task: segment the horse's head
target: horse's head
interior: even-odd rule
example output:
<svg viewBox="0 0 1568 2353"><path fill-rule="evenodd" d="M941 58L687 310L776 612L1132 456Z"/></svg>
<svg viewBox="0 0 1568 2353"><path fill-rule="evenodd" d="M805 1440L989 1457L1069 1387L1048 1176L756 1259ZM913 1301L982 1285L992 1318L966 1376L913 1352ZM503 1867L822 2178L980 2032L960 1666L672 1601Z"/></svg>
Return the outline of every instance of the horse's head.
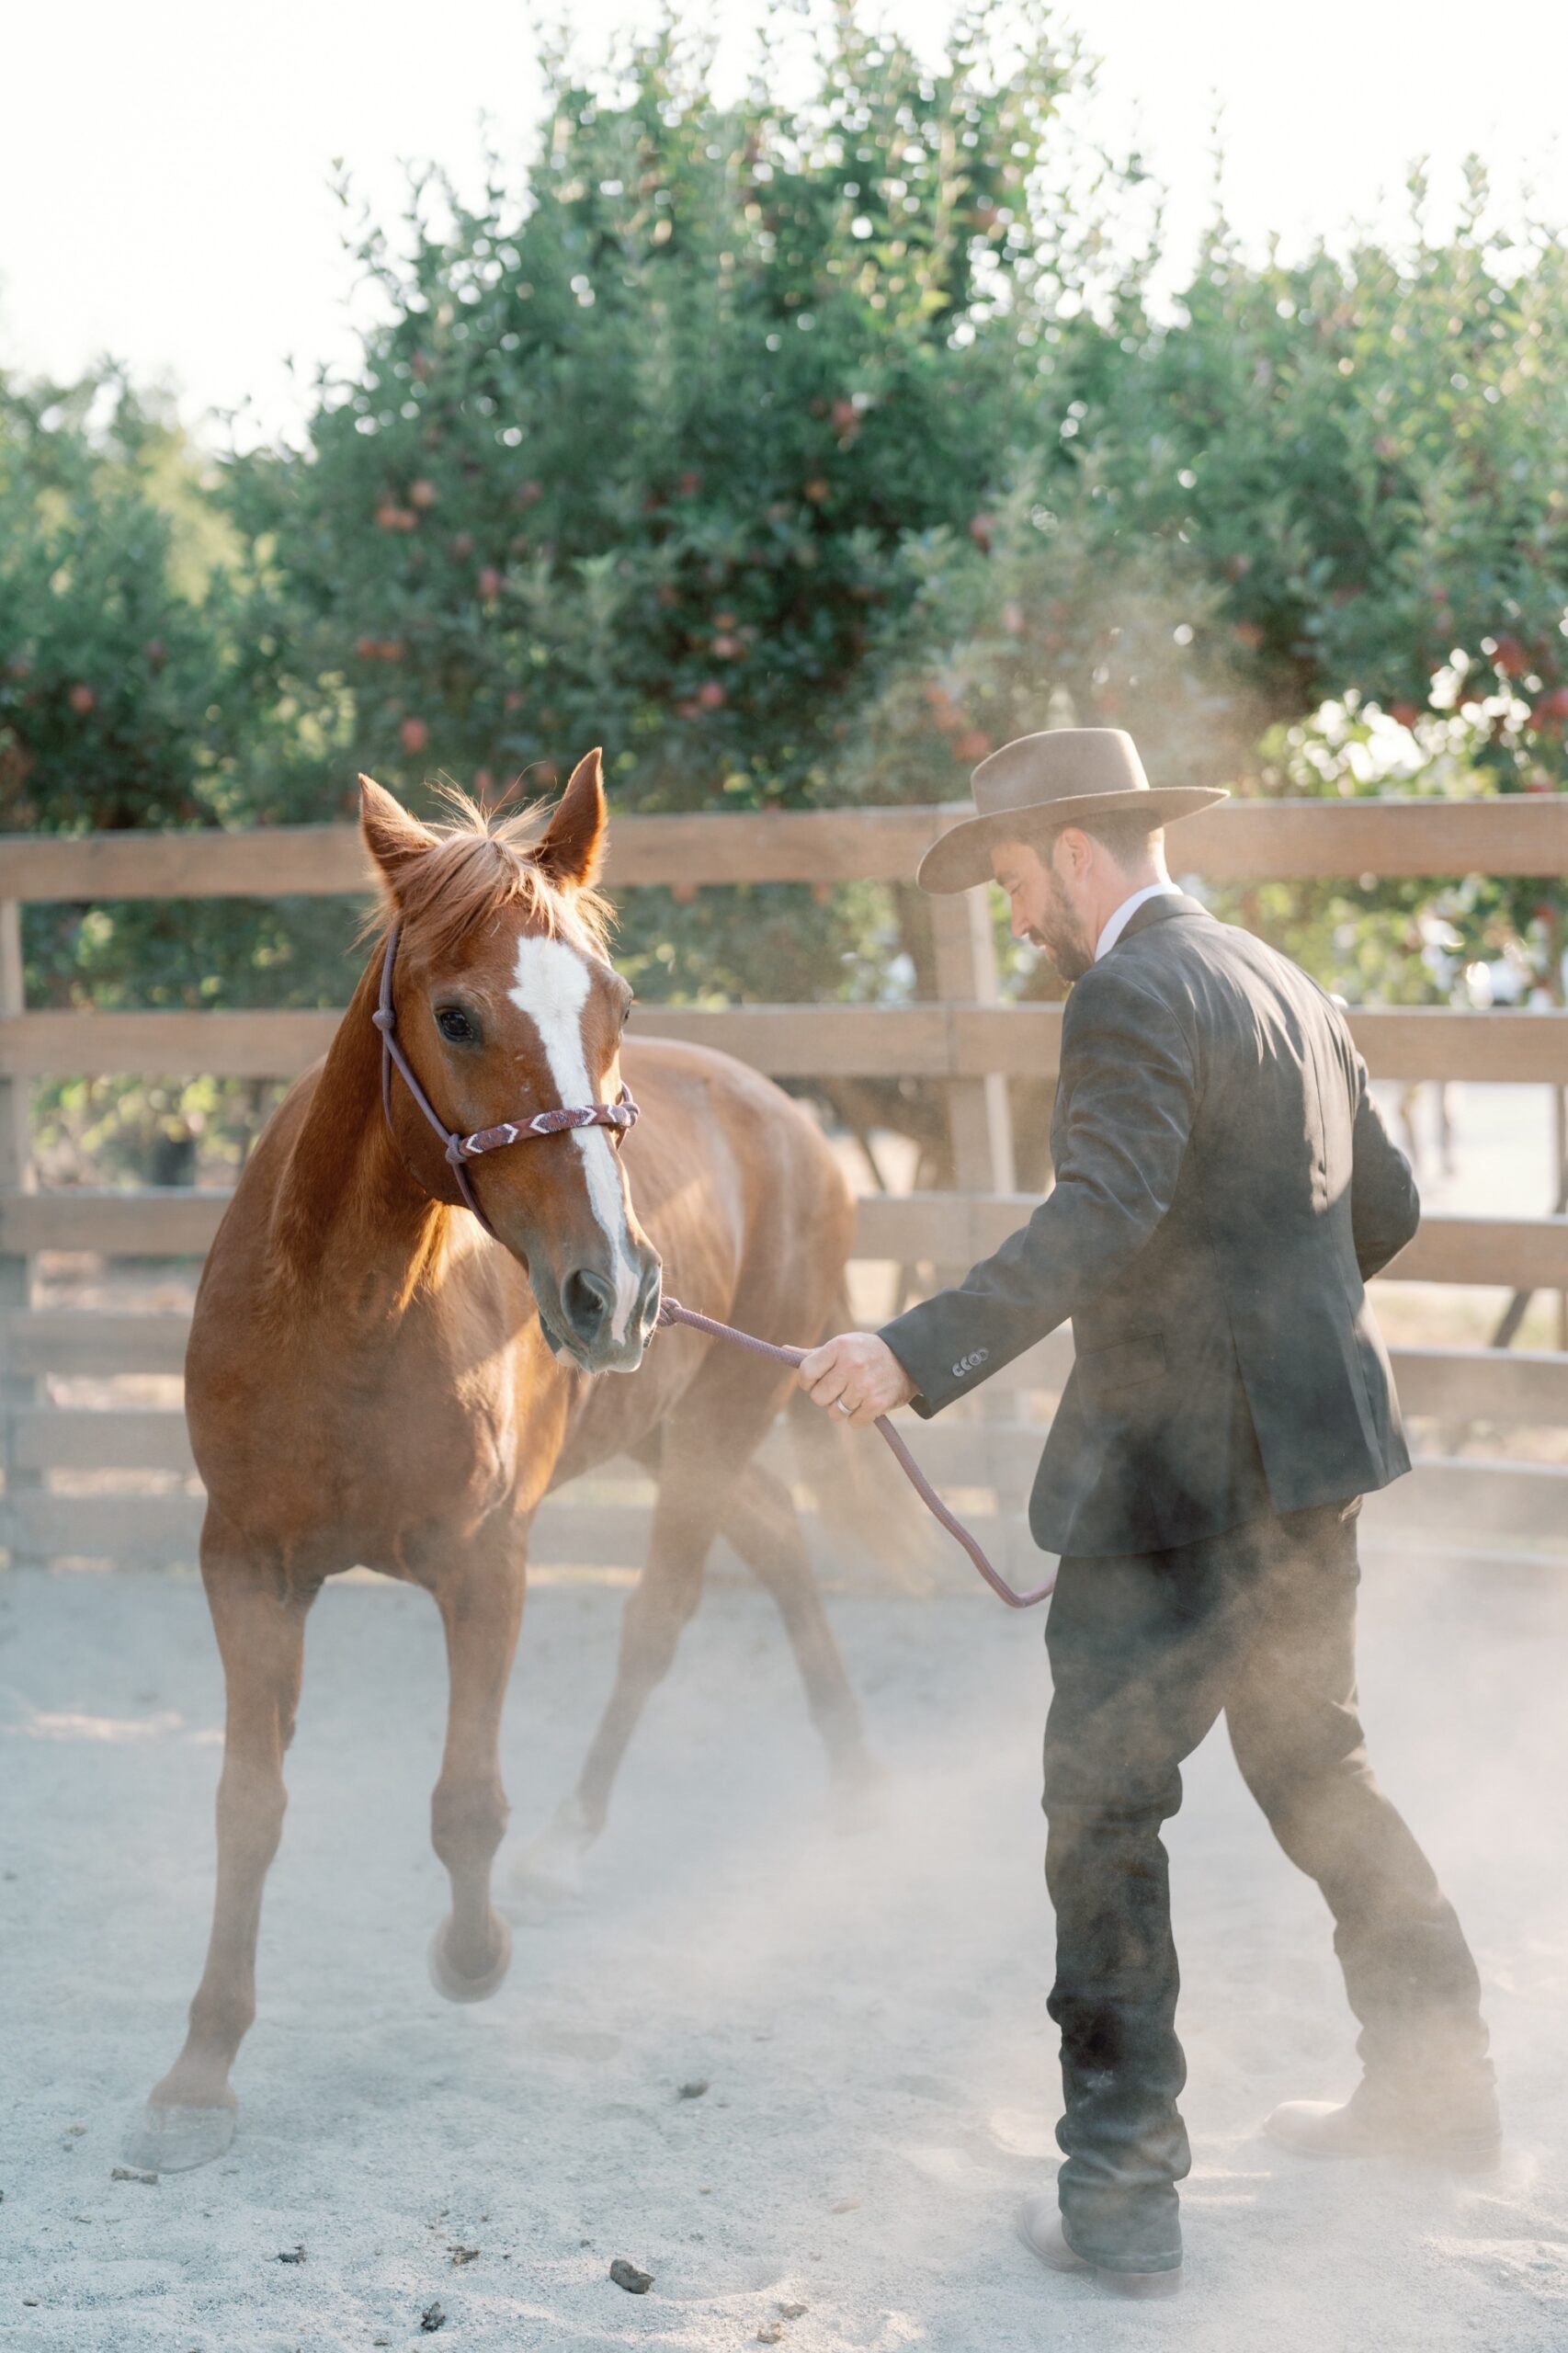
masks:
<svg viewBox="0 0 1568 2353"><path fill-rule="evenodd" d="M632 995L604 952L608 911L595 891L608 826L598 751L582 759L542 833L527 816L494 823L463 802L454 822L432 828L417 822L375 782L361 777L362 830L389 892L388 918L399 926L393 981L396 1036L432 1107L448 1128L463 1136L555 1108L614 1103L620 1094L619 1046ZM527 1267L544 1329L552 1346L590 1371L636 1370L659 1307L659 1258L636 1221L613 1130L592 1126L529 1138L465 1165L465 1173L496 1236ZM453 1203L463 1198L453 1168L406 1087L392 1086L393 1132L407 1165L430 1195Z"/></svg>

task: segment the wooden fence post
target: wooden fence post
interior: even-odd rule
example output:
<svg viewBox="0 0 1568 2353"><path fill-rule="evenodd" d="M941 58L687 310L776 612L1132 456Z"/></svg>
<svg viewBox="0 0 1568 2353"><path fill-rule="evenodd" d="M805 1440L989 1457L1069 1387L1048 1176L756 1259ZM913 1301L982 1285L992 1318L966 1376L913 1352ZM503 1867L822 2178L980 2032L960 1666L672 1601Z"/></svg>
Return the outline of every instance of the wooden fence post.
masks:
<svg viewBox="0 0 1568 2353"><path fill-rule="evenodd" d="M947 1104L954 1185L960 1193L1010 1193L1017 1188L1007 1077L1001 1072L948 1081ZM998 1003L997 974L988 886L937 897L932 903L935 972L938 995L943 1005ZM997 1488L999 1500L1006 1499L1012 1483L1004 1461L1004 1428L1013 1425L1012 1400L994 1391L983 1389L978 1397L978 1421L972 1427L980 1482ZM937 1284L953 1281L968 1270L965 1265L936 1267ZM1006 1548L1008 1565L1017 1569L1011 1542Z"/></svg>
<svg viewBox="0 0 1568 2353"><path fill-rule="evenodd" d="M1555 1205L1558 1214L1568 1211L1568 1088L1555 1084L1551 1089ZM1568 1350L1568 1290L1560 1290L1557 1295L1556 1348L1560 1351Z"/></svg>
<svg viewBox="0 0 1568 2353"><path fill-rule="evenodd" d="M998 1072L949 1081L947 1095L955 1186L960 1191L1010 1192L1016 1188L1012 1131L1006 1077ZM932 910L937 990L941 1002L995 1006L998 1001L997 973L987 888L936 897Z"/></svg>
<svg viewBox="0 0 1568 2353"><path fill-rule="evenodd" d="M35 1379L14 1369L10 1348L0 1327L0 1463L5 1471L6 1496L0 1518L0 1540L9 1551L13 1566L38 1564L19 1552L15 1528L15 1499L22 1488L40 1485L40 1473L19 1467L16 1459L16 1411L36 1401ZM26 1076L0 1076L0 1190L29 1190L32 1181L30 1149L30 1086ZM19 905L15 899L0 899L0 1017L21 1014L25 1008ZM25 1254L0 1252L0 1320L26 1310L31 1305L31 1262Z"/></svg>

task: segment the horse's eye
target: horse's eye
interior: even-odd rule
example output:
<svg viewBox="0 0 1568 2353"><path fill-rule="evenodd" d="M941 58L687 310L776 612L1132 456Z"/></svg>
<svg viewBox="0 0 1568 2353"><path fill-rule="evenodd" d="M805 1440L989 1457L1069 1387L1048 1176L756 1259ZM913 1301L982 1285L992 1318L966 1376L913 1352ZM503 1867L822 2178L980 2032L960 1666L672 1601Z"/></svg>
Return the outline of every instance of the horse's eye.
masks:
<svg viewBox="0 0 1568 2353"><path fill-rule="evenodd" d="M620 1019L620 1027L623 1031L629 1023L631 1014L637 1000L633 997L628 997L623 1006Z"/></svg>
<svg viewBox="0 0 1568 2353"><path fill-rule="evenodd" d="M466 1012L456 1006L446 1006L437 1010L436 1017L437 1025L441 1034L449 1042L459 1043L473 1042L477 1037L477 1031Z"/></svg>

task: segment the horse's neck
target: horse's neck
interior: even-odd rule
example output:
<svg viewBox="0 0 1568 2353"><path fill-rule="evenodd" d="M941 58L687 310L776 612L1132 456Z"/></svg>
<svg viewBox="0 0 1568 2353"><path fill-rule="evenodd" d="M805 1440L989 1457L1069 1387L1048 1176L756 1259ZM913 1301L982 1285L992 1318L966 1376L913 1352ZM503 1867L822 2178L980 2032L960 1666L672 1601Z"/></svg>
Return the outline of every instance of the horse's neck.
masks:
<svg viewBox="0 0 1568 2353"><path fill-rule="evenodd" d="M372 1022L381 972L378 954L363 975L335 1038L285 1162L273 1203L272 1235L276 1269L291 1287L307 1286L324 1306L347 1298L396 1316L446 1254L454 1211L424 1192L405 1167L383 1118L381 1039Z"/></svg>

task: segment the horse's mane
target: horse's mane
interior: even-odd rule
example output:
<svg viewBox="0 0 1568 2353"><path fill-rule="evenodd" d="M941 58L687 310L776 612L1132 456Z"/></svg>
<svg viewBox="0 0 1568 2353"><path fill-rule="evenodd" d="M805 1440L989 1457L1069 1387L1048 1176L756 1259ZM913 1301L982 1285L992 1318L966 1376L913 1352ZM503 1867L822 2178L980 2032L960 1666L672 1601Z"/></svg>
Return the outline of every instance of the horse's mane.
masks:
<svg viewBox="0 0 1568 2353"><path fill-rule="evenodd" d="M593 886L563 890L538 866L537 854L551 812L547 805L534 802L506 815L486 808L453 783L435 788L451 816L426 828L436 837L433 848L414 859L400 880L397 904L387 892L364 926L365 937L382 937L394 915L438 955L450 951L470 931L512 908L518 908L549 937L559 937L603 955L614 918L609 902Z"/></svg>

